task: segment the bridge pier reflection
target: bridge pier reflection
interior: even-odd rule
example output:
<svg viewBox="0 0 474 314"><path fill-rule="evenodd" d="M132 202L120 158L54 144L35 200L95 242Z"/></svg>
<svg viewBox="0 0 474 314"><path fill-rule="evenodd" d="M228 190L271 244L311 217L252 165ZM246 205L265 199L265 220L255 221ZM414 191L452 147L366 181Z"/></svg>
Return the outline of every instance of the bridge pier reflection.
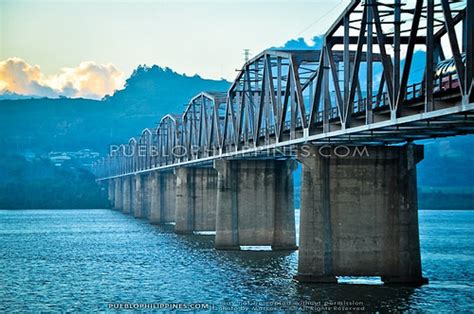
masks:
<svg viewBox="0 0 474 314"><path fill-rule="evenodd" d="M426 279L422 279L418 229L416 164L423 159L423 146L409 144L404 146L380 146L366 147L355 154L336 156L332 150L322 151L320 147L307 145L299 151L298 158L303 164L299 255L297 279L304 282L336 282L336 276L380 276L385 283L396 283L419 284L425 283Z"/></svg>
<svg viewBox="0 0 474 314"><path fill-rule="evenodd" d="M195 231L215 231L216 221L217 185L217 171L209 167L185 167L175 169L175 174L177 178L176 193L176 218L175 233L191 233Z"/></svg>
<svg viewBox="0 0 474 314"><path fill-rule="evenodd" d="M293 181L292 174L296 167L296 162L290 159L286 160L227 160L222 159L214 161L214 166L218 172L217 207L215 248L220 249L240 249L240 246L270 246L274 249L296 249L295 220L293 198Z"/></svg>

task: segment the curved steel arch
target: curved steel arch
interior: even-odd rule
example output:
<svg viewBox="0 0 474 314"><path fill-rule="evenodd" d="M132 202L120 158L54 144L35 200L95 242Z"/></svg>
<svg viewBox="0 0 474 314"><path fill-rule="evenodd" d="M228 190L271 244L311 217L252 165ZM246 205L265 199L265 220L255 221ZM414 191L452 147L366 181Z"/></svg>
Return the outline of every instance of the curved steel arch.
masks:
<svg viewBox="0 0 474 314"><path fill-rule="evenodd" d="M182 120L180 115L167 114L161 119L156 131L157 139L157 146L159 150L158 154L159 158L158 161L158 165L165 165L174 163L178 162L182 159L183 155L180 151L182 148L182 134L183 136L182 127Z"/></svg>
<svg viewBox="0 0 474 314"><path fill-rule="evenodd" d="M125 144L121 144L117 150L115 156L115 158L117 165L116 169L117 173L123 174L126 173L126 163L125 152L126 146Z"/></svg>
<svg viewBox="0 0 474 314"><path fill-rule="evenodd" d="M153 131L146 127L142 132L138 140L137 153L138 166L138 170L142 170L150 168L151 164L151 160L150 155L151 155Z"/></svg>
<svg viewBox="0 0 474 314"><path fill-rule="evenodd" d="M130 173L131 172L136 172L137 170L137 146L138 140L134 137L133 137L129 139L126 152L127 152L128 168Z"/></svg>
<svg viewBox="0 0 474 314"><path fill-rule="evenodd" d="M186 160L189 160L205 156L209 156L214 151L218 151L220 147L223 129L223 124L225 116L226 93L222 92L202 92L191 99L182 116L183 134L183 145L186 149Z"/></svg>

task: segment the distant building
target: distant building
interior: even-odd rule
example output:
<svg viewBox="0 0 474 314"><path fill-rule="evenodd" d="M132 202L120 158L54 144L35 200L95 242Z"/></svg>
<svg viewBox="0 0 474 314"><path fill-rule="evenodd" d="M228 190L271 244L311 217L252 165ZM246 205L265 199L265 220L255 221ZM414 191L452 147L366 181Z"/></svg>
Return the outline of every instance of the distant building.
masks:
<svg viewBox="0 0 474 314"><path fill-rule="evenodd" d="M57 166L62 166L64 162L72 160L76 161L79 165L86 168L90 168L93 161L97 160L100 155L98 152L93 151L89 149L83 149L78 151L72 152L57 152L53 151L48 153L46 157L51 160L52 163Z"/></svg>

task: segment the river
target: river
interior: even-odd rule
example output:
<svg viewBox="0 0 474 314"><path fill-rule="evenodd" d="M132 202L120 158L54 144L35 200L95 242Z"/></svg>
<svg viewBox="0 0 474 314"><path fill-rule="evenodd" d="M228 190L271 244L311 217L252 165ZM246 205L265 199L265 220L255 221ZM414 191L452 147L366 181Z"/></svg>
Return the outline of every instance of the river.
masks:
<svg viewBox="0 0 474 314"><path fill-rule="evenodd" d="M424 276L430 279L430 284L418 288L382 286L376 278L341 278L348 284L330 285L317 285L299 284L292 279L297 267L297 252L241 251L218 251L213 248L213 237L208 235L175 235L172 226L152 226L145 220L139 220L115 211L98 210L0 210L0 312L24 312L107 311L114 308L132 306L197 308L203 310L321 310L326 309L339 310L349 306L365 311L414 311L449 312L458 310L474 312L474 211L420 211L420 235Z"/></svg>

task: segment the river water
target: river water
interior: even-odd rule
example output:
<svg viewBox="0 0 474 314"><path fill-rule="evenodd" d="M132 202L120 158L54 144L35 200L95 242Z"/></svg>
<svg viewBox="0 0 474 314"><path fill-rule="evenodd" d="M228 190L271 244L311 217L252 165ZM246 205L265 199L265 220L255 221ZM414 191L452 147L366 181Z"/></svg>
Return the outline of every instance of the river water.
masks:
<svg viewBox="0 0 474 314"><path fill-rule="evenodd" d="M331 309L338 310L351 308L366 311L382 310L448 312L459 310L474 313L474 211L420 211L420 233L424 276L430 279L430 284L419 288L382 286L374 278L342 278L348 284L332 285L316 285L300 284L292 280L297 268L297 252L217 251L213 249L213 237L200 235L174 235L172 226L152 226L147 222L110 210L1 210L0 215L0 312L108 311L110 307L144 306L193 308L220 310L311 310Z"/></svg>

